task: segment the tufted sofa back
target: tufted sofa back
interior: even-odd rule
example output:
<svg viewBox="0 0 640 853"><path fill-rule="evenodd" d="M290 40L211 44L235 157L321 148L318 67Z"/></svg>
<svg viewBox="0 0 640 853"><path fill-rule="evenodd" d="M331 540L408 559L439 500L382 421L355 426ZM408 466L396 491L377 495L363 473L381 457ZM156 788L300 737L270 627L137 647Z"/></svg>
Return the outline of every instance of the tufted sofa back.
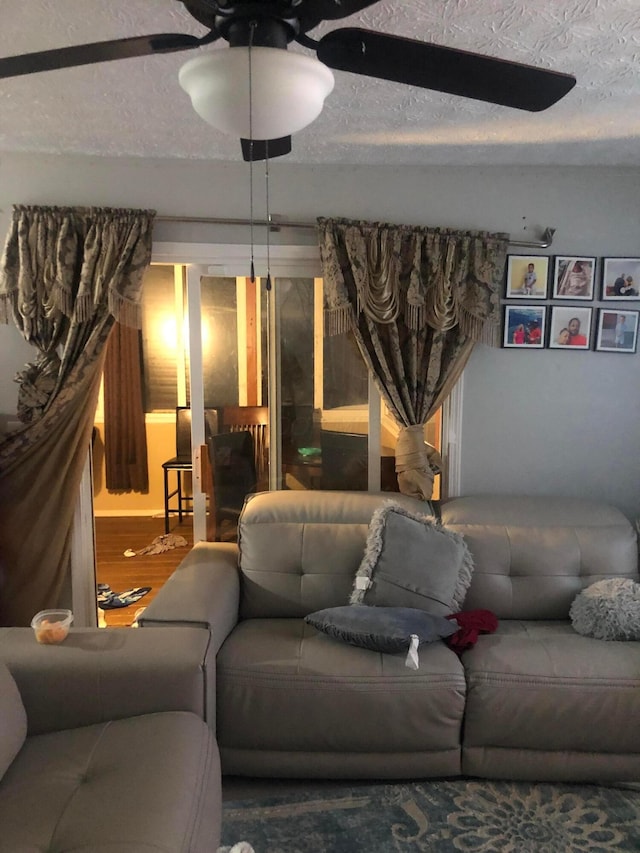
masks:
<svg viewBox="0 0 640 853"><path fill-rule="evenodd" d="M362 559L370 520L373 513L385 500L392 499L415 512L430 514L428 504L399 494L372 494L361 492L291 491L262 492L249 497L241 514L238 531L239 563L242 578L240 618L267 617L302 617L318 609L348 604L354 577Z"/></svg>
<svg viewBox="0 0 640 853"><path fill-rule="evenodd" d="M442 522L464 536L474 559L474 574L464 605L465 609L487 608L503 619L566 619L572 601L580 590L598 580L608 577L627 577L638 581L638 549L635 531L628 519L617 508L599 502L565 497L479 495L452 499L442 506Z"/></svg>

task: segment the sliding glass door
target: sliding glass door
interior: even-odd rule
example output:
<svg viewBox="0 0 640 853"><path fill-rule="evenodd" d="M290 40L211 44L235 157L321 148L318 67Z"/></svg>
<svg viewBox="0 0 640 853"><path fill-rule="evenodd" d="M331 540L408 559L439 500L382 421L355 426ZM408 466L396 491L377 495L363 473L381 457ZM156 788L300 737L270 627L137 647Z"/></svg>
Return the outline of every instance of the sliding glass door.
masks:
<svg viewBox="0 0 640 853"><path fill-rule="evenodd" d="M247 264L234 261L228 264L176 264L162 269L173 269L175 302L172 320L179 342L173 357L177 372L177 396L167 395L167 388L156 397L162 410L150 417L172 417L174 402L191 410L192 479L188 483L191 489L195 539L234 539L238 514L247 492L268 489L335 489L389 491L397 490L394 455L398 426L382 404L351 334L325 338L323 327L323 279L290 261L272 271L272 289L267 293L264 278L229 275ZM427 440L440 435L439 425L428 427ZM156 342L157 360L167 354ZM166 293L172 288L167 274Z"/></svg>
<svg viewBox="0 0 640 853"><path fill-rule="evenodd" d="M188 396L192 411L194 539L234 539L237 519L246 493L270 488L270 477L268 383L266 374L268 317L267 302L261 292L258 281L252 282L249 278L211 276L205 267L190 264L187 268L188 343Z"/></svg>

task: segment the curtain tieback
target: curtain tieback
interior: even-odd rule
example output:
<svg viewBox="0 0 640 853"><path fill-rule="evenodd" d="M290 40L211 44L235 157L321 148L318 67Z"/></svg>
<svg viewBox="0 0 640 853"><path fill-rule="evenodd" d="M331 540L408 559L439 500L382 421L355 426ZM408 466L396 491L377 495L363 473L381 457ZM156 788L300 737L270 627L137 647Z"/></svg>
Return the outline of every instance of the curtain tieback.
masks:
<svg viewBox="0 0 640 853"><path fill-rule="evenodd" d="M401 492L421 500L429 500L433 492L434 475L442 470L442 459L436 449L424 441L424 424L403 427L398 437L396 445L396 458L395 469L398 475L398 481Z"/></svg>
<svg viewBox="0 0 640 853"><path fill-rule="evenodd" d="M415 468L429 468L429 461L427 451L427 447L424 440L424 426L421 424L402 428L399 434L396 444L396 458L395 469L398 473Z"/></svg>

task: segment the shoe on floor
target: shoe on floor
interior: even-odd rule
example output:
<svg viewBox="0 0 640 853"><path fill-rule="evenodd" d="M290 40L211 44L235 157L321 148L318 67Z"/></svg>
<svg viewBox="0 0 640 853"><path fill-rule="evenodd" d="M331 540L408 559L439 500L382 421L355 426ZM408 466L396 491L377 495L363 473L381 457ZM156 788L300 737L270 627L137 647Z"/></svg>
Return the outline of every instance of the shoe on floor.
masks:
<svg viewBox="0 0 640 853"><path fill-rule="evenodd" d="M111 596L103 602L99 602L102 609L116 609L125 607L137 602L152 589L149 587L142 587L140 588L133 588L120 593L111 593Z"/></svg>
<svg viewBox="0 0 640 853"><path fill-rule="evenodd" d="M109 601L113 596L114 594L109 585L107 584L101 583L97 585L97 601L99 605L102 605Z"/></svg>

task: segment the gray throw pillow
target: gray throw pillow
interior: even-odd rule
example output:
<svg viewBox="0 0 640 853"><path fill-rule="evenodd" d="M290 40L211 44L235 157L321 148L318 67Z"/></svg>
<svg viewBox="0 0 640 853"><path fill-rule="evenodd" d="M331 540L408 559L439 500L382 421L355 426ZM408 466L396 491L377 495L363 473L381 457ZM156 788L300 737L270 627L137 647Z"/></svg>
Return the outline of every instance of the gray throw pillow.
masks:
<svg viewBox="0 0 640 853"><path fill-rule="evenodd" d="M389 501L373 513L369 528L364 556L355 578L350 603L381 606L412 607L443 616L461 610L471 580L473 566L472 557L462 536L444 526L433 517L416 514L393 502Z"/></svg>
<svg viewBox="0 0 640 853"><path fill-rule="evenodd" d="M408 652L407 665L417 669L417 649L422 644L436 641L450 636L459 629L456 622L418 609L401 607L371 607L360 605L346 605L320 610L305 616L305 622L329 636L356 646L385 653Z"/></svg>
<svg viewBox="0 0 640 853"><path fill-rule="evenodd" d="M6 665L0 663L0 734L0 779L2 777L12 762L24 743L27 731L27 722L26 713L16 684Z"/></svg>

